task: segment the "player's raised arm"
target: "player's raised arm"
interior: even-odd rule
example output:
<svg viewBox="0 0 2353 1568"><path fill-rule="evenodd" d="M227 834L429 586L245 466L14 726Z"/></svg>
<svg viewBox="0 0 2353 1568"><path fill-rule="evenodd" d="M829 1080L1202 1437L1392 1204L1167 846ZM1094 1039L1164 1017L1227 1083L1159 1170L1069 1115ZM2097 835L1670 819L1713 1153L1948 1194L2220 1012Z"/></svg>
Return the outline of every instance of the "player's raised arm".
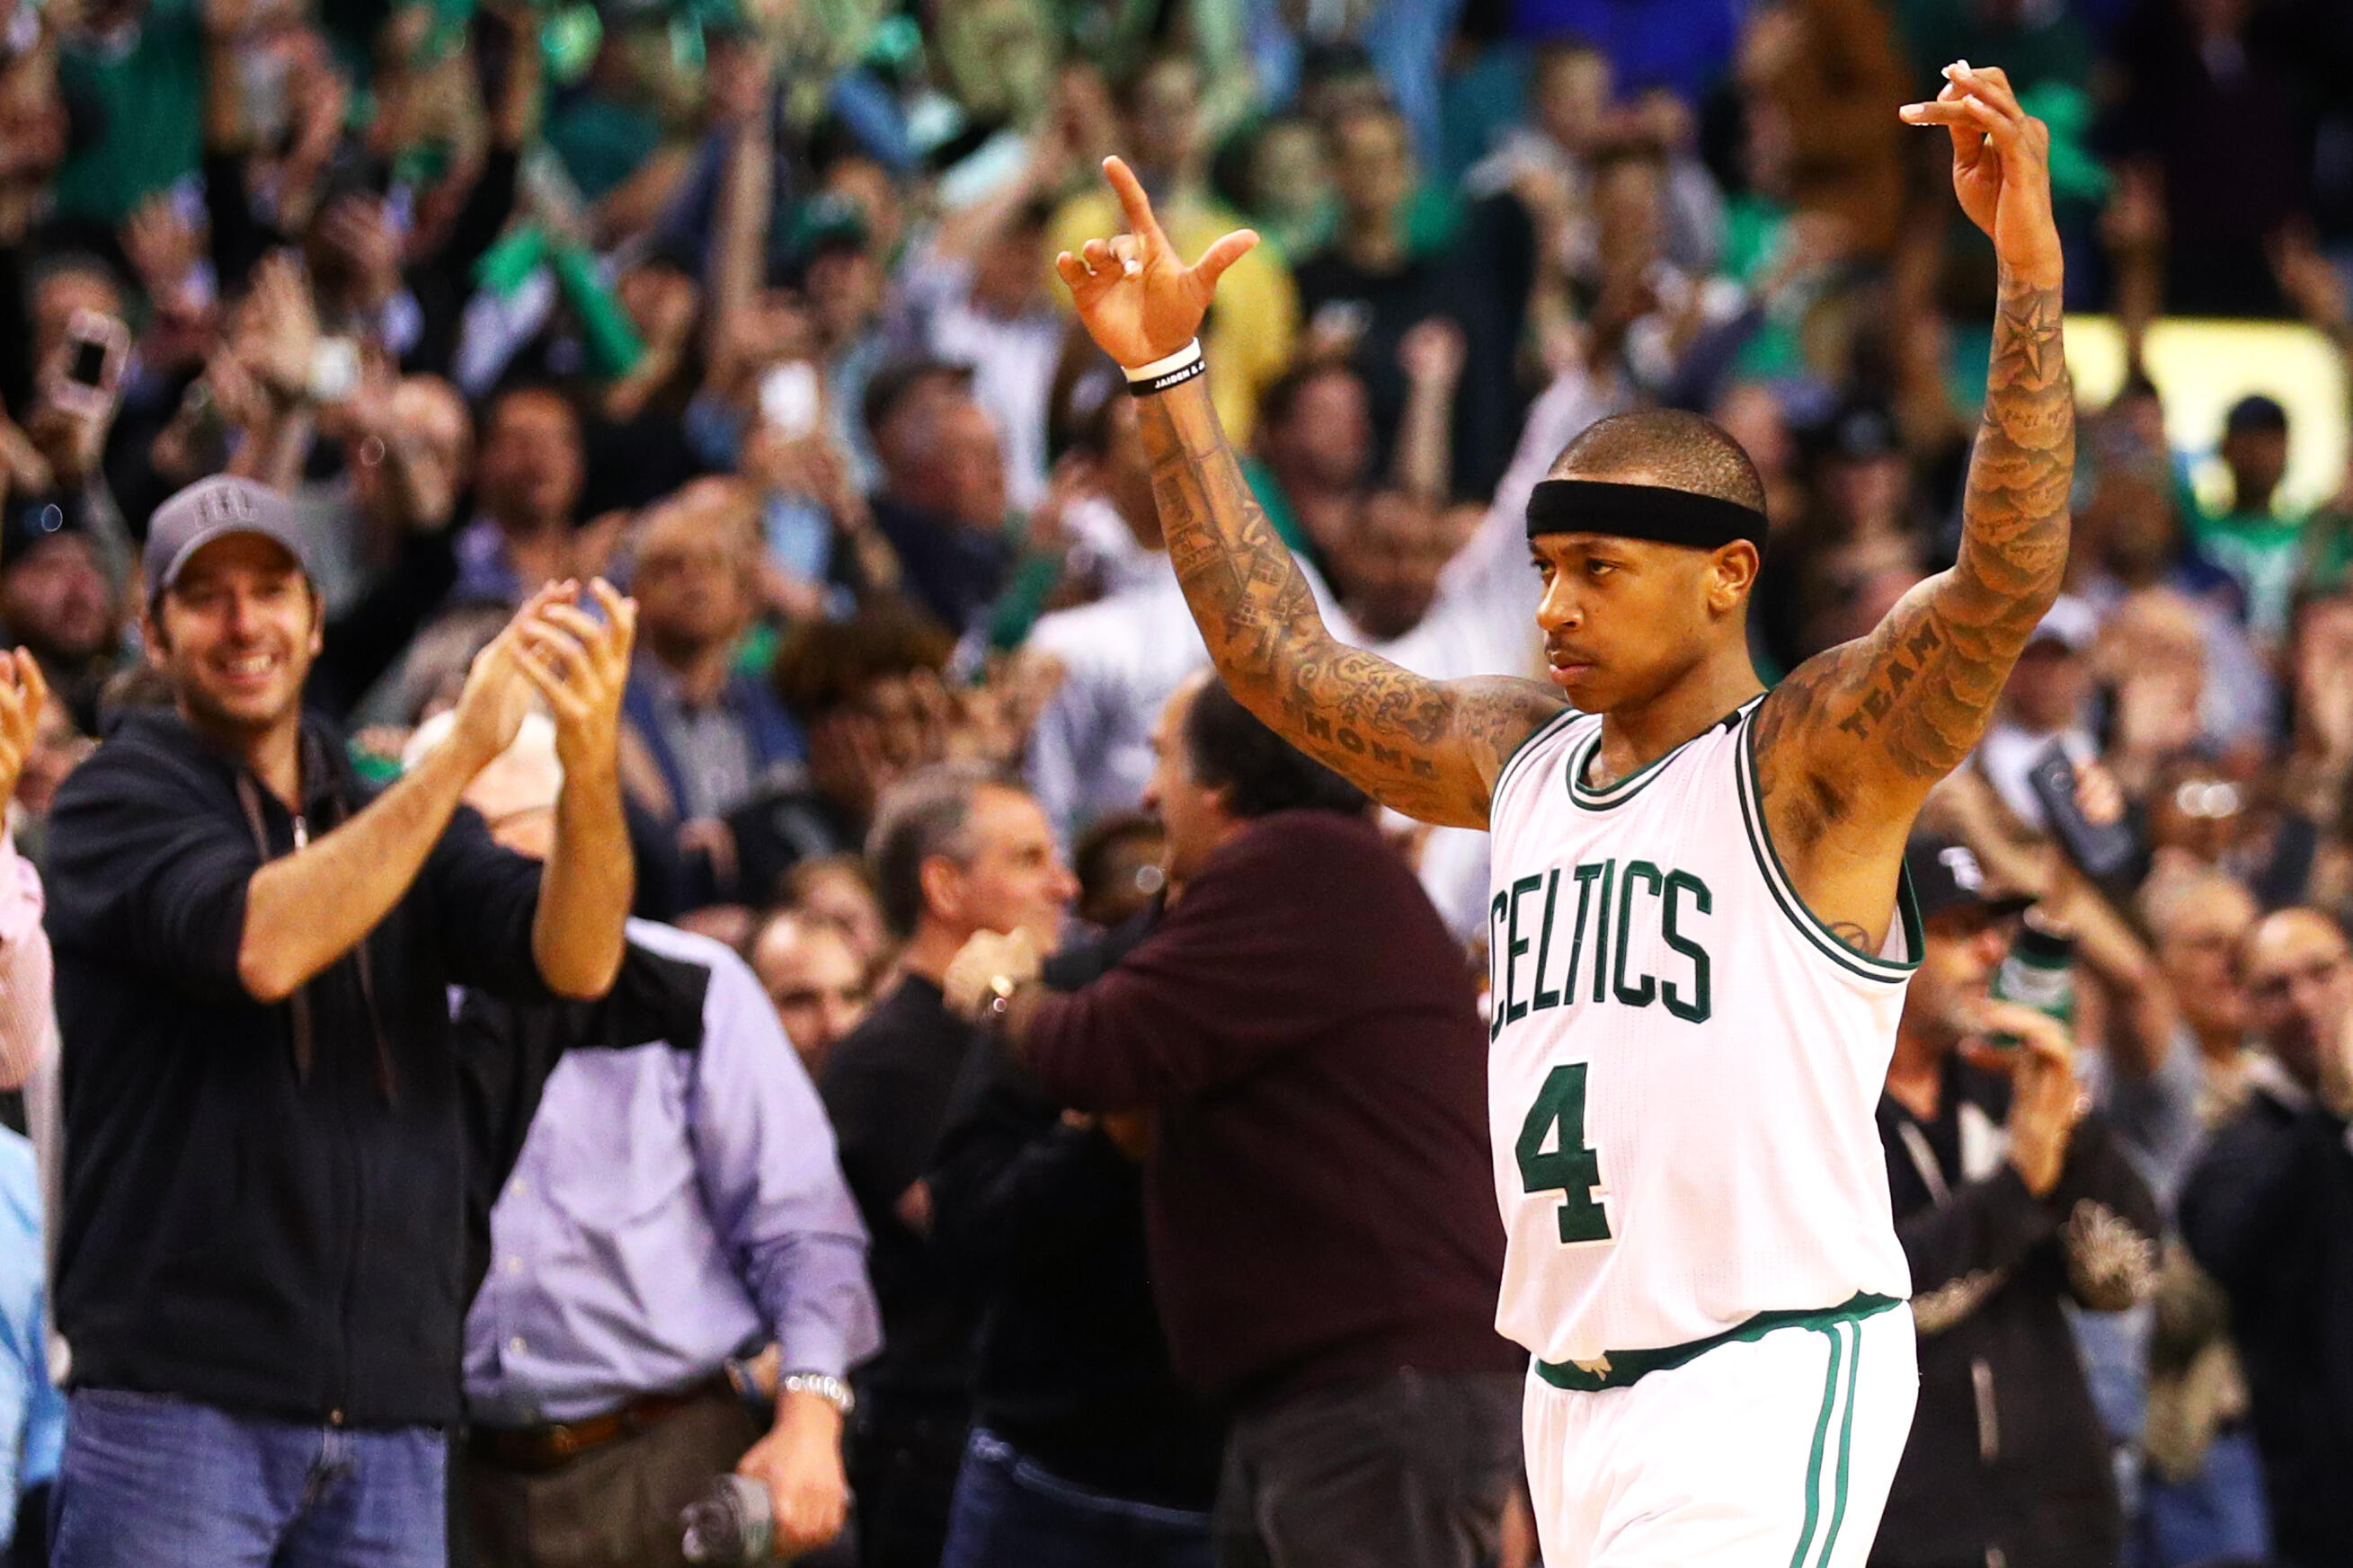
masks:
<svg viewBox="0 0 2353 1568"><path fill-rule="evenodd" d="M2067 552L2074 442L2073 394L2062 348L2062 255L2052 211L2046 126L2022 112L2001 70L1956 63L1936 101L1904 107L1905 121L1950 132L1955 191L1967 215L1994 240L2000 278L1987 399L1967 483L1964 535L1956 566L1912 590L1871 635L1807 660L1770 695L1757 719L1758 769L1778 847L1802 860L1827 838L1838 852L1831 860L1897 847L1929 788L1965 758L1980 738L2010 668L2059 591Z"/></svg>
<svg viewBox="0 0 2353 1568"><path fill-rule="evenodd" d="M1251 495L1200 376L1194 342L1219 275L1257 243L1250 230L1226 235L1189 268L1169 245L1134 174L1115 157L1104 168L1124 206L1131 234L1092 241L1056 260L1091 335L1142 387L1139 428L1153 466L1155 500L1172 563L1215 665L1233 695L1272 729L1389 806L1431 823L1484 826L1493 778L1517 744L1565 704L1538 682L1494 678L1440 683L1335 640L1324 625L1304 575Z"/></svg>

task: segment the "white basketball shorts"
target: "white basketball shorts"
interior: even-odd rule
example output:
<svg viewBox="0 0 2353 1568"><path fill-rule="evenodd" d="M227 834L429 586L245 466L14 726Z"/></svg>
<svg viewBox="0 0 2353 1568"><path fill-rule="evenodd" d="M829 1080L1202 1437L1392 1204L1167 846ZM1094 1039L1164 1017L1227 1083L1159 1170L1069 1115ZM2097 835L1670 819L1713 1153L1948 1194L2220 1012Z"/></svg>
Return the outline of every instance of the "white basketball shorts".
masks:
<svg viewBox="0 0 2353 1568"><path fill-rule="evenodd" d="M1557 1386L1532 1369L1523 1413L1527 1473L1546 1568L1862 1568L1870 1551L1912 1421L1919 1384L1910 1308L1898 1303L1862 1316L1828 1314L1715 1345L1679 1365L1647 1373L1627 1385L1584 1392Z"/></svg>

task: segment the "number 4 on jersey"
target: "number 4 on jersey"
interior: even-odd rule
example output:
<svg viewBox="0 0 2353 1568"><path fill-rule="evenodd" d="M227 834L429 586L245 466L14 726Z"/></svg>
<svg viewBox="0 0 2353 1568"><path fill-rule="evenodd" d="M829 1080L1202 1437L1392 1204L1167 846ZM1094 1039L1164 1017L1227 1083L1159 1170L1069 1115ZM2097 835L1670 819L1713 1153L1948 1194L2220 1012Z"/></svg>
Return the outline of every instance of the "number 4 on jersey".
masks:
<svg viewBox="0 0 2353 1568"><path fill-rule="evenodd" d="M1585 1143L1584 1127L1588 1063L1557 1066L1548 1073L1528 1113L1514 1146L1525 1193L1563 1192L1563 1200L1557 1211L1559 1237L1564 1244L1589 1243L1611 1238L1607 1214L1592 1194L1600 1183L1599 1152Z"/></svg>

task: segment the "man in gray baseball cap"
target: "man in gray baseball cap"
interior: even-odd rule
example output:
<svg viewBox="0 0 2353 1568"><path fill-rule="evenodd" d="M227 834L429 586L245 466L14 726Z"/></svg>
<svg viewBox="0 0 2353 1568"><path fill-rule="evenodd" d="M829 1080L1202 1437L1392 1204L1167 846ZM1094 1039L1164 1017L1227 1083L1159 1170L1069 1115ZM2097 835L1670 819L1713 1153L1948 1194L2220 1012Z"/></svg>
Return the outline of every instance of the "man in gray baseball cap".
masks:
<svg viewBox="0 0 2353 1568"><path fill-rule="evenodd" d="M465 1142L447 995L459 984L521 1000L600 995L619 965L633 875L616 772L617 734L636 608L602 582L543 587L473 664L448 738L381 795L362 783L332 726L303 712L304 680L322 645L323 605L304 568L304 539L285 500L254 482L216 477L174 495L155 512L144 556L146 656L175 692L174 710L130 713L59 790L50 825L48 910L63 1053L66 1163L55 1303L76 1359L50 1561L66 1568L140 1568L165 1563L270 1563L299 1568L440 1568L445 1521L445 1431L458 1420ZM543 868L500 848L459 795L515 733L535 690L554 717L565 780Z"/></svg>
<svg viewBox="0 0 2353 1568"><path fill-rule="evenodd" d="M275 542L307 578L309 574L305 540L291 504L284 497L256 480L219 474L195 482L166 500L153 515L142 559L148 605L174 584L197 552L215 541L237 535L248 535Z"/></svg>

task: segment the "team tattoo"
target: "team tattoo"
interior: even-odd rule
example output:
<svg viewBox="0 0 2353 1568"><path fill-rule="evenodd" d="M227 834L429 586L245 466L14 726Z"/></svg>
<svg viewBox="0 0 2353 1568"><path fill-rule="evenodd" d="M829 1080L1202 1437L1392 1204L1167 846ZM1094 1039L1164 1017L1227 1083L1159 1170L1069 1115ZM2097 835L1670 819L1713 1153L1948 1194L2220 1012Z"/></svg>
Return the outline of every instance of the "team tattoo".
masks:
<svg viewBox="0 0 2353 1568"><path fill-rule="evenodd" d="M1441 824L1484 826L1491 778L1520 742L1565 706L1556 692L1535 682L1500 677L1443 682L1426 679L1334 637L1324 624L1308 579L1251 493L1207 398L1164 395L1142 400L1139 430L1151 460L1155 495L1171 562L1215 664L1238 699L1282 736L1383 803L1411 816Z"/></svg>
<svg viewBox="0 0 2353 1568"><path fill-rule="evenodd" d="M1859 811L1873 784L1907 812L1929 785L1957 766L1976 745L2013 664L2059 589L2069 538L2067 502L2074 450L2073 395L2063 355L2060 289L2007 286L1997 316L1987 398L1964 500L1964 536L1955 567L1910 592L1871 635L1809 659L1774 690L1756 721L1760 794L1771 798L1774 819L1801 850Z"/></svg>
<svg viewBox="0 0 2353 1568"><path fill-rule="evenodd" d="M1807 660L1766 700L1754 731L1758 793L1783 850L1805 856L1835 829L1849 853L1876 858L1889 835L1905 832L1931 785L1963 762L1978 742L2010 669L2061 588L2068 546L2067 502L2074 462L2074 407L2063 341L2063 254L2051 207L2048 126L2023 111L2003 71L1955 61L1935 100L1902 107L1905 122L1949 132L1954 193L1968 218L1993 241L2001 271L1985 404L1964 494L1964 534L1955 566L1909 592L1871 635Z"/></svg>

